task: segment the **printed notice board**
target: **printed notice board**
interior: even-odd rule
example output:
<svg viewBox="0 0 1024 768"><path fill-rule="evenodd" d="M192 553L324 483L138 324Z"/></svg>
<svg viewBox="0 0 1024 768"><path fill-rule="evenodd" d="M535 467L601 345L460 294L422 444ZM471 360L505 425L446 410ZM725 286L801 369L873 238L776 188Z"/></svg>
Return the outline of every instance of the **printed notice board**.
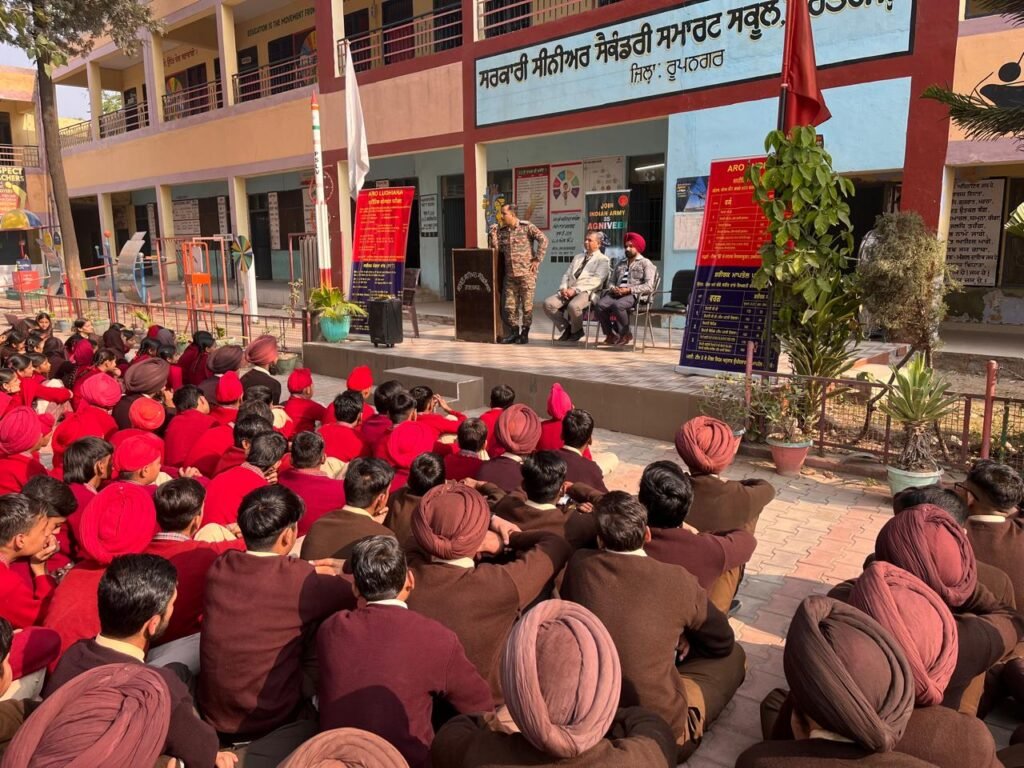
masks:
<svg viewBox="0 0 1024 768"><path fill-rule="evenodd" d="M957 281L966 286L979 287L994 287L997 283L1000 253L1003 240L1003 215L1006 179L998 178L975 182L957 181L954 187L947 245L946 261Z"/></svg>
<svg viewBox="0 0 1024 768"><path fill-rule="evenodd" d="M772 311L770 291L754 289L752 282L761 265L760 248L767 238L767 219L754 199L752 186L743 177L752 164L763 162L764 158L713 161L709 176L704 218L698 252L694 287L687 313L687 323L678 371L688 373L741 372L745 369L747 341L755 342L755 366L764 370L775 370L779 353L770 342L770 320Z"/></svg>
<svg viewBox="0 0 1024 768"><path fill-rule="evenodd" d="M383 296L401 297L412 203L415 195L415 187L364 188L359 192L353 240L353 258L350 300L366 308L369 300ZM352 331L366 333L368 329L366 318L352 317Z"/></svg>

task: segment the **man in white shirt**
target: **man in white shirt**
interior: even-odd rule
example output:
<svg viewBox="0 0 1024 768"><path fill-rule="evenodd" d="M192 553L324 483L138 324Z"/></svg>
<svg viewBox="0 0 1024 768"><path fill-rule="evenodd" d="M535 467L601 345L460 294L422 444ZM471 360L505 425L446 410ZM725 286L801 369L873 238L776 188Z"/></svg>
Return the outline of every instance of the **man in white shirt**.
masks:
<svg viewBox="0 0 1024 768"><path fill-rule="evenodd" d="M583 336L582 315L591 302L591 297L602 289L610 272L610 259L601 252L604 236L599 232L591 232L586 235L584 243L585 249L583 253L576 255L568 267L561 280L559 291L545 300L543 304L544 311L561 333L558 341L577 341Z"/></svg>

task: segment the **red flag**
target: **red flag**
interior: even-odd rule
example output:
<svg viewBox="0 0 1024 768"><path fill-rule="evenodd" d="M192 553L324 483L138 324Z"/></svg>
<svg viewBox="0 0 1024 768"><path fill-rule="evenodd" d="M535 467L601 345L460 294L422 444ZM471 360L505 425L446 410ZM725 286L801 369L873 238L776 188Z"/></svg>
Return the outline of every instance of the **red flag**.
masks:
<svg viewBox="0 0 1024 768"><path fill-rule="evenodd" d="M787 0L786 31L782 71L782 82L789 85L786 97L783 130L787 135L794 126L810 125L817 126L831 118L817 81L817 71L811 23L807 0Z"/></svg>

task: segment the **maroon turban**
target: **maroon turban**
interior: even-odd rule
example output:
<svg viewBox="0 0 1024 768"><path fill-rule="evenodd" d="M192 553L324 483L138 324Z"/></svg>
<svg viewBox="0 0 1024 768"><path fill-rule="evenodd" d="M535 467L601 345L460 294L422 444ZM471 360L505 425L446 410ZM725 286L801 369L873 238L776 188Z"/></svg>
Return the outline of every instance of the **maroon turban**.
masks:
<svg viewBox="0 0 1024 768"><path fill-rule="evenodd" d="M490 510L484 497L477 491L461 484L447 483L435 487L428 491L414 510L412 518L413 534L418 544L428 554L444 560L472 557L476 554L490 525Z"/></svg>
<svg viewBox="0 0 1024 768"><path fill-rule="evenodd" d="M176 341L174 332L170 329L166 328L160 328L155 335L155 339L163 346L175 346Z"/></svg>
<svg viewBox="0 0 1024 768"><path fill-rule="evenodd" d="M646 241L640 234L633 232L629 232L625 235L624 242L624 246L633 245L640 254L644 253L646 246Z"/></svg>
<svg viewBox="0 0 1024 768"><path fill-rule="evenodd" d="M728 425L716 419L704 416L698 416L684 423L677 432L675 442L677 453L693 474L718 474L729 466L736 452L737 439Z"/></svg>
<svg viewBox="0 0 1024 768"><path fill-rule="evenodd" d="M234 403L242 399L244 395L244 388L236 371L231 370L223 374L218 381L215 392L215 396L218 403L223 404L229 404Z"/></svg>
<svg viewBox="0 0 1024 768"><path fill-rule="evenodd" d="M340 728L321 733L304 743L280 764L279 768L408 768L408 763L397 749L378 735L354 728Z"/></svg>
<svg viewBox="0 0 1024 768"><path fill-rule="evenodd" d="M163 749L169 728L171 712L171 698L167 685L158 672L143 664L125 663L102 666L84 672L63 685L43 702L18 730L4 757L3 768L51 768L81 766L107 766L111 768L153 765Z"/></svg>
<svg viewBox="0 0 1024 768"><path fill-rule="evenodd" d="M906 730L914 706L914 681L909 663L897 641L871 617L854 607L824 596L812 595L804 600L795 613L788 632L783 656L784 670L797 708L824 728L842 735L875 752L891 752Z"/></svg>
<svg viewBox="0 0 1024 768"><path fill-rule="evenodd" d="M72 359L75 364L82 367L92 365L94 358L94 349L90 341L83 338L77 341L73 348L72 355Z"/></svg>
<svg viewBox="0 0 1024 768"><path fill-rule="evenodd" d="M207 365L212 374L223 374L229 371L237 371L242 363L244 355L243 349L239 346L235 345L230 345L215 349L210 355L208 359Z"/></svg>
<svg viewBox="0 0 1024 768"><path fill-rule="evenodd" d="M547 402L547 412L551 418L560 422L573 407L572 400L559 383L554 383L551 388Z"/></svg>
<svg viewBox="0 0 1024 768"><path fill-rule="evenodd" d="M946 511L935 505L923 504L903 511L888 521L882 528L877 537L875 551L876 558L893 564L917 576L936 592L951 607L959 607L974 594L977 583L977 566L974 552L964 531Z"/></svg>
<svg viewBox="0 0 1024 768"><path fill-rule="evenodd" d="M362 392L373 387L373 382L372 371L368 366L363 365L353 368L348 377L346 384L348 389Z"/></svg>
<svg viewBox="0 0 1024 768"><path fill-rule="evenodd" d="M600 742L610 727L618 707L621 684L621 664L613 640L599 618L580 604L559 600L548 600L531 609L512 629L506 642L501 667L502 687L510 714L525 738L535 747L545 753L560 758L576 757Z"/></svg>
<svg viewBox="0 0 1024 768"><path fill-rule="evenodd" d="M25 452L35 447L48 429L44 430L44 425L39 416L35 411L26 406L20 406L8 412L0 421L0 455L13 455Z"/></svg>
<svg viewBox="0 0 1024 768"><path fill-rule="evenodd" d="M289 376L287 380L287 387L290 393L294 394L299 393L312 386L313 382L310 368L296 368Z"/></svg>
<svg viewBox="0 0 1024 768"><path fill-rule="evenodd" d="M123 482L116 482L103 490L90 501L81 517L79 538L83 549L90 559L102 565L109 565L116 556L142 553L158 530L154 504L148 493L139 486Z"/></svg>
<svg viewBox="0 0 1024 768"><path fill-rule="evenodd" d="M278 357L278 342L275 336L264 334L252 341L245 350L245 359L249 364L266 368L275 362Z"/></svg>
<svg viewBox="0 0 1024 768"><path fill-rule="evenodd" d="M140 397L133 402L129 409L129 419L133 427L144 430L153 431L159 429L163 424L166 418L166 411L163 405L148 397Z"/></svg>
<svg viewBox="0 0 1024 768"><path fill-rule="evenodd" d="M95 374L85 379L81 386L81 396L88 403L103 408L111 408L118 403L122 395L120 383L107 374Z"/></svg>
<svg viewBox="0 0 1024 768"><path fill-rule="evenodd" d="M418 456L431 451L438 437L437 431L416 421L406 421L396 427L387 438L386 449L388 457L396 468L407 470Z"/></svg>
<svg viewBox="0 0 1024 768"><path fill-rule="evenodd" d="M135 363L128 367L124 375L125 391L129 394L155 394L166 387L170 368L169 363L161 358L147 358L139 362Z"/></svg>
<svg viewBox="0 0 1024 768"><path fill-rule="evenodd" d="M906 655L914 677L917 706L935 706L941 702L955 667L958 653L958 631L951 611L935 592L917 577L902 569L883 561L874 561L859 577L850 596L850 604L864 611L891 633Z"/></svg>
<svg viewBox="0 0 1024 768"><path fill-rule="evenodd" d="M541 425L539 417L531 408L522 404L515 404L502 411L495 425L495 435L497 442L509 452L520 455L530 454L535 450L541 435Z"/></svg>

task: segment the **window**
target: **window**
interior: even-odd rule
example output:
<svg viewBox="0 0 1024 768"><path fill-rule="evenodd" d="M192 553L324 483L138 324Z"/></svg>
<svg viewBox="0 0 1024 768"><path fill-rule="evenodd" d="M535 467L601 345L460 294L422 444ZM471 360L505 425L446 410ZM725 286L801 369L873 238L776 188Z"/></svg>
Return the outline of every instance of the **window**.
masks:
<svg viewBox="0 0 1024 768"><path fill-rule="evenodd" d="M969 19L995 15L1000 11L992 8L986 0L966 0L964 18Z"/></svg>

